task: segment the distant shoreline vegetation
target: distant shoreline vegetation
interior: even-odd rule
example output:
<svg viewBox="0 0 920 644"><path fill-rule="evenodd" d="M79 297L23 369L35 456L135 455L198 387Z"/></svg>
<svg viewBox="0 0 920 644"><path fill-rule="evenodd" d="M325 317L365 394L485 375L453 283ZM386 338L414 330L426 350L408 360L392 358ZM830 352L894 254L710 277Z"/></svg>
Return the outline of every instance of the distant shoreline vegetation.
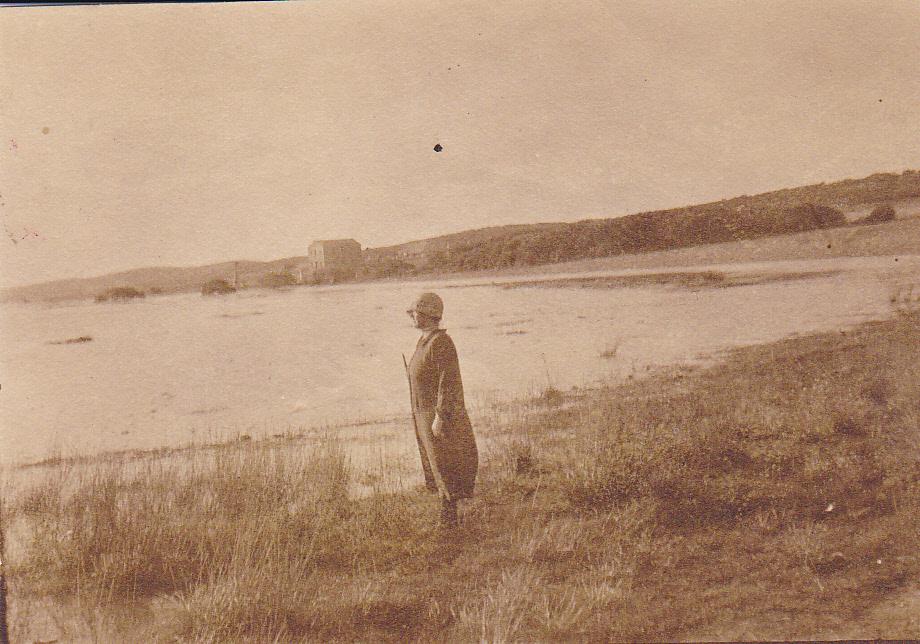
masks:
<svg viewBox="0 0 920 644"><path fill-rule="evenodd" d="M53 345L65 345L80 344L94 341L92 336L83 335L78 337L70 338L63 340L49 341L48 344Z"/></svg>
<svg viewBox="0 0 920 644"><path fill-rule="evenodd" d="M861 219L857 223L867 224L882 223L896 220L896 211L892 205L887 203L876 206L869 215Z"/></svg>
<svg viewBox="0 0 920 644"><path fill-rule="evenodd" d="M114 287L96 295L94 300L99 303L111 301L127 301L132 299L143 298L147 295L144 292L133 287Z"/></svg>
<svg viewBox="0 0 920 644"><path fill-rule="evenodd" d="M206 296L215 295L223 295L233 293L238 290L226 280L220 279L215 279L207 282L201 287L201 294Z"/></svg>
<svg viewBox="0 0 920 644"><path fill-rule="evenodd" d="M296 276L289 272L285 271L281 271L277 272L271 272L264 275L260 280L260 286L264 288L280 288L298 285L298 280Z"/></svg>

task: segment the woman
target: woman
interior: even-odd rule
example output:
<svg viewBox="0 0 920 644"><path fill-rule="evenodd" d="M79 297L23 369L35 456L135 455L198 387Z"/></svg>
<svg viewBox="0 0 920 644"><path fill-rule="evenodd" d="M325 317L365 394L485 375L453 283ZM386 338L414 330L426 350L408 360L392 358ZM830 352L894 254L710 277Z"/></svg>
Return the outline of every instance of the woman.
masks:
<svg viewBox="0 0 920 644"><path fill-rule="evenodd" d="M443 311L443 302L436 293L422 293L407 312L413 318L415 325L422 333L413 356L407 367L415 429L428 491L439 493L441 501L441 526L454 528L457 524L457 500L472 497L478 466L478 452L470 421L466 410L457 354L453 341L439 325Z"/></svg>

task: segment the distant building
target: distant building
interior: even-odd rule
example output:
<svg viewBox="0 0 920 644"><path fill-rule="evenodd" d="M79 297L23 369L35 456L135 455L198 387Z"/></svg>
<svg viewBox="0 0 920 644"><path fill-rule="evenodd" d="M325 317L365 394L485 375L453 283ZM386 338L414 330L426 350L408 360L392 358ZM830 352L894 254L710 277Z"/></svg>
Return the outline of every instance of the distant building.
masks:
<svg viewBox="0 0 920 644"><path fill-rule="evenodd" d="M334 280L354 279L362 274L364 266L361 244L352 239L342 239L338 240L318 240L309 245L308 258L310 269L314 276Z"/></svg>

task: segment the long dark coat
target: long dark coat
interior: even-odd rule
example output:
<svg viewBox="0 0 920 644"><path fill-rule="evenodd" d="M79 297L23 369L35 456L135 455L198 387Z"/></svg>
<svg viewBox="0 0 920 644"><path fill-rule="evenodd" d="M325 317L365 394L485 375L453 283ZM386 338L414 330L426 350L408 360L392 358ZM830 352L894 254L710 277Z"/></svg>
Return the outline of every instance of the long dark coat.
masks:
<svg viewBox="0 0 920 644"><path fill-rule="evenodd" d="M411 403L415 421L416 434L427 488L432 492L436 491L444 498L451 501L472 496L478 465L478 453L474 435L466 408L456 348L452 340L443 329L438 329L421 337L408 367L411 390ZM434 436L431 428L436 413L442 420L443 429L440 437Z"/></svg>

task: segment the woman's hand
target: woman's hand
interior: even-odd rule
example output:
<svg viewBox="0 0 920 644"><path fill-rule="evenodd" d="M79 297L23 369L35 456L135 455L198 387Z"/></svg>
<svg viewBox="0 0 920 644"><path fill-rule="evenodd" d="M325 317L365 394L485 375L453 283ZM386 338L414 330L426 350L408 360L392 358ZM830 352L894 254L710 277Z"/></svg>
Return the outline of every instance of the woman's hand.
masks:
<svg viewBox="0 0 920 644"><path fill-rule="evenodd" d="M443 422L441 418L438 414L435 414L432 424L431 430L433 435L438 438L442 437L443 433Z"/></svg>

